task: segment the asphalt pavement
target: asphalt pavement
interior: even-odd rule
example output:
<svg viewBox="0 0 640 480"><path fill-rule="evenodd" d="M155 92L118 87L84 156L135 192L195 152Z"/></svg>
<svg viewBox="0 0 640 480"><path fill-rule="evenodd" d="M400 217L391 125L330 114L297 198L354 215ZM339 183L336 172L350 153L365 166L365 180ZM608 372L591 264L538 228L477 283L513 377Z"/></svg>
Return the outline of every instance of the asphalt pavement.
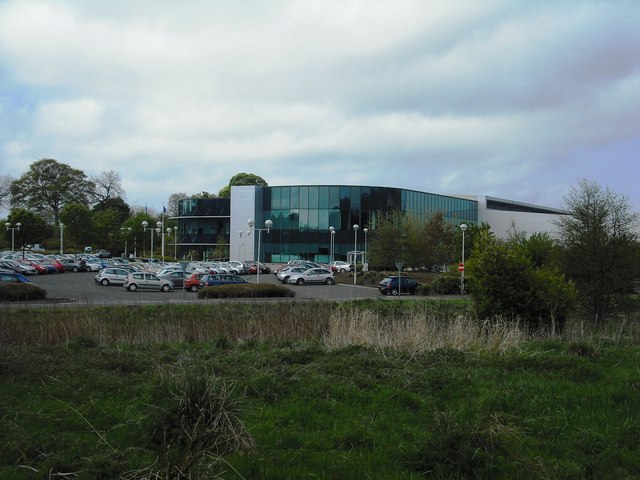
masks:
<svg viewBox="0 0 640 480"><path fill-rule="evenodd" d="M196 293L182 290L181 288L165 293L153 291L141 291L129 292L122 286L103 286L95 282L96 272L66 272L61 274L37 275L31 277L32 282L46 290L47 296L44 303L51 302L59 304L81 304L94 305L156 303L213 302L225 300L215 299L199 300ZM303 286L287 285L295 294L294 299L282 299L287 301L318 299L330 299L341 300L371 298L377 298L381 297L376 288L343 284L335 285L307 285ZM260 283L282 284L272 274L261 274L259 279ZM257 279L256 275L249 275L244 277L247 281L256 283ZM256 299L255 301L264 301L264 299ZM36 302L41 305L43 301Z"/></svg>

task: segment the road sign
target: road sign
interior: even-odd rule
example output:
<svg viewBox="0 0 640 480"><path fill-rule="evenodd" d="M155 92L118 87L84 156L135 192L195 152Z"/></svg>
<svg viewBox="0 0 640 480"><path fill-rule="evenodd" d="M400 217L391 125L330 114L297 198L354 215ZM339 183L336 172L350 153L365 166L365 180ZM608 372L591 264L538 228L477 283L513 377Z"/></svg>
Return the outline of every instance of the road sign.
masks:
<svg viewBox="0 0 640 480"><path fill-rule="evenodd" d="M458 270L461 272L463 272L465 268L464 263L460 262L458 265Z"/></svg>

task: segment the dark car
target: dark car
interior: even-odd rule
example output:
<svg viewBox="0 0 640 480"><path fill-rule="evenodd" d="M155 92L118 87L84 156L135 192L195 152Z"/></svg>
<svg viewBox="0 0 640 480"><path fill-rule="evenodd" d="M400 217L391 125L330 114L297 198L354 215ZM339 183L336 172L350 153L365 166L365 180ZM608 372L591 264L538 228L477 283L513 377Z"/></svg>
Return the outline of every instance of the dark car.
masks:
<svg viewBox="0 0 640 480"><path fill-rule="evenodd" d="M65 258L58 260L65 266L65 270L76 272L86 272L87 270L86 261L76 258Z"/></svg>
<svg viewBox="0 0 640 480"><path fill-rule="evenodd" d="M216 274L214 275L210 274L208 275L204 275L200 280L200 287L215 286L223 285L240 284L248 283L245 279L241 277L236 275L224 274Z"/></svg>
<svg viewBox="0 0 640 480"><path fill-rule="evenodd" d="M182 270L173 271L158 276L162 279L170 280L174 285L176 287L182 288L185 280L185 276L189 276L189 273Z"/></svg>
<svg viewBox="0 0 640 480"><path fill-rule="evenodd" d="M383 279L379 284L379 291L384 295L389 294L395 296L404 293L408 293L414 296L420 284L415 280L409 277L403 276L390 276Z"/></svg>
<svg viewBox="0 0 640 480"><path fill-rule="evenodd" d="M32 283L29 279L20 273L12 271L6 270L0 270L0 282L17 283Z"/></svg>

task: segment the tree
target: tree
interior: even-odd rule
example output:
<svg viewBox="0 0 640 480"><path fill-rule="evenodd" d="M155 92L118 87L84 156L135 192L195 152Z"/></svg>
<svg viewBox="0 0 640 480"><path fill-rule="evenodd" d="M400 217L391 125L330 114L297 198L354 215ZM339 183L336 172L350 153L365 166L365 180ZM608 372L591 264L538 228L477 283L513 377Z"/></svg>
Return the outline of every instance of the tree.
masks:
<svg viewBox="0 0 640 480"><path fill-rule="evenodd" d="M179 215L179 204L180 200L184 200L184 199L188 198L186 193L175 193L170 195L167 204L167 215L171 217L175 217Z"/></svg>
<svg viewBox="0 0 640 480"><path fill-rule="evenodd" d="M22 249L27 245L42 243L53 234L53 228L49 225L39 216L28 210L19 208L12 210L7 220L13 226L20 222L20 230L13 231L16 247ZM12 232L6 232L10 234Z"/></svg>
<svg viewBox="0 0 640 480"><path fill-rule="evenodd" d="M11 190L11 184L14 180L12 176L6 175L2 175L0 178L0 208L6 204L10 198Z"/></svg>
<svg viewBox="0 0 640 480"><path fill-rule="evenodd" d="M115 198L125 198L125 193L121 183L121 179L119 174L112 170L108 171L104 171L97 175L89 177L91 181L94 185L93 200L98 203L103 203Z"/></svg>
<svg viewBox="0 0 640 480"><path fill-rule="evenodd" d="M71 203L64 206L60 214L60 218L64 225L66 237L72 240L75 250L78 251L78 247L87 244L91 244L91 232L93 232L93 222L91 212L86 204Z"/></svg>
<svg viewBox="0 0 640 480"><path fill-rule="evenodd" d="M261 177L257 175L249 173L238 173L231 178L228 185L222 188L218 193L218 197L223 198L229 198L231 191L231 186L249 186L253 185L262 186L268 186L268 183Z"/></svg>
<svg viewBox="0 0 640 480"><path fill-rule="evenodd" d="M581 306L591 317L595 325L601 324L616 309L618 304L631 290L640 270L640 260L637 253L638 233L638 214L632 212L627 197L615 193L608 189L603 189L598 183L581 180L578 187L573 189L565 198L566 208L568 214L560 218L557 223L562 251L562 268L565 274L574 281L578 292L578 301Z"/></svg>
<svg viewBox="0 0 640 480"><path fill-rule="evenodd" d="M474 253L467 263L467 272L473 280L472 298L479 316L488 318L502 316L513 319L521 319L532 328L549 327L553 335L563 323L572 306L575 294L573 284L564 277L557 267L549 261L540 261L541 258L552 258L543 252L554 247L547 242L548 236L535 235L528 237L522 233L517 233L505 241L498 240L489 230L482 230L476 238Z"/></svg>
<svg viewBox="0 0 640 480"><path fill-rule="evenodd" d="M76 169L52 159L43 159L31 164L29 171L11 183L11 203L13 207L21 207L31 210L47 217L57 225L59 221L60 211L65 205L73 203L87 204L94 188L93 184L82 171Z"/></svg>
<svg viewBox="0 0 640 480"><path fill-rule="evenodd" d="M124 222L131 214L131 209L127 203L120 197L115 197L100 202L94 205L93 212L103 212L109 210L116 211L120 219L120 222Z"/></svg>

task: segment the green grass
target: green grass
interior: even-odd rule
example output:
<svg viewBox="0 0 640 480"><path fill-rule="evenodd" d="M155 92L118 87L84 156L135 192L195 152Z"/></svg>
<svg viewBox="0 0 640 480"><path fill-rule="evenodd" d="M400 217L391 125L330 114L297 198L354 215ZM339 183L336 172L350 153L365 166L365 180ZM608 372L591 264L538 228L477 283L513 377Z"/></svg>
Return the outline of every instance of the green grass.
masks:
<svg viewBox="0 0 640 480"><path fill-rule="evenodd" d="M381 323L429 317L453 327L451 316L463 314L467 305L411 301L400 311L395 302L314 303L312 307L216 304L221 313L163 306L169 314L153 307L112 309L50 310L50 317L20 313L0 319L0 459L0 479L61 478L180 478L179 471L194 478L259 479L308 478L458 479L462 478L525 479L639 478L640 470L640 355L634 322L628 320L623 338L591 334L582 339L519 339L506 348L493 348L495 341L474 341L459 349L444 343L428 348L388 347L388 341L347 342L339 348L327 333L332 321L318 322L325 315L367 326L373 311ZM192 337L173 336L177 322L200 332ZM3 330L10 325L17 331L10 335ZM67 336L55 334L66 328ZM47 329L47 321L58 327Z"/></svg>

